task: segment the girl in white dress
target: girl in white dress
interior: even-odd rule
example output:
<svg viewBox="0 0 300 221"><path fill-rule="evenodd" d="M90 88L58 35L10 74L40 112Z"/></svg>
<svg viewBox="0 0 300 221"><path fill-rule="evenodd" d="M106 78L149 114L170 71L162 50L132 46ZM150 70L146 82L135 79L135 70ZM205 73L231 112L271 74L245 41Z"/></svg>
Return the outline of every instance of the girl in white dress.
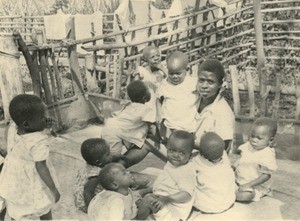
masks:
<svg viewBox="0 0 300 221"><path fill-rule="evenodd" d="M34 95L21 94L16 96L10 103L9 108L10 115L16 126L16 133L12 147L5 159L3 169L0 176L0 198L4 201L7 208L8 215L12 218L18 220L33 217L39 217L43 220L47 220L52 219L51 209L56 202L60 199L60 194L56 187L46 163L49 155L49 149L47 141L48 136L44 131L46 124L46 116L45 118L46 109L44 104L40 98Z"/></svg>

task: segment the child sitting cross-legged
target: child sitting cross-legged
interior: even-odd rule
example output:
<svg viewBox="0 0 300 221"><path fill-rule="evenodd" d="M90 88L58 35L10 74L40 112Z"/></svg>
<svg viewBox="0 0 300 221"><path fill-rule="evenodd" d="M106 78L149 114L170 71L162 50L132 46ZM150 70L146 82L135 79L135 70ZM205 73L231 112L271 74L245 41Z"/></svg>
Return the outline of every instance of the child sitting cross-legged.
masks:
<svg viewBox="0 0 300 221"><path fill-rule="evenodd" d="M235 201L235 178L234 173L231 167L227 154L224 149L225 149L225 142L216 133L212 132L208 132L201 136L199 151L192 159L192 161L195 167L197 180L195 195L194 207L202 213L221 213L227 210L232 207Z"/></svg>
<svg viewBox="0 0 300 221"><path fill-rule="evenodd" d="M104 190L96 195L92 200L89 205L88 210L88 214L89 220L93 221L106 220L130 220L135 218L137 213L136 201L140 200L140 198L135 196L134 192L129 187L135 182L131 173L125 169L123 165L116 163L107 164L100 172L98 179Z"/></svg>
<svg viewBox="0 0 300 221"><path fill-rule="evenodd" d="M241 153L241 157L235 166L236 183L238 184L238 189L236 192L237 197L236 200L242 202L259 201L261 197L268 195L271 190L271 177L273 172L276 171L277 167L275 152L274 148L272 148L272 144L277 131L277 124L276 120L269 118L265 117L261 117L254 122L252 127L249 141L239 147L238 149Z"/></svg>
<svg viewBox="0 0 300 221"><path fill-rule="evenodd" d="M91 138L84 141L81 146L81 154L83 158L86 162L84 166L78 170L75 184L74 197L74 201L77 208L83 212L87 213L87 208L92 198L98 193L104 189L101 186L98 181L98 175L102 167L111 162L112 162L112 158L109 147L105 140L98 138Z"/></svg>
<svg viewBox="0 0 300 221"><path fill-rule="evenodd" d="M159 152L156 148L152 147L146 139L149 132L153 134L152 138L157 142L161 141L159 139L157 127L155 123L155 111L144 103L149 101L151 96L148 87L141 81L137 80L130 83L127 87L127 93L131 101L123 106L121 110L114 113L112 118L109 118L104 125L101 136L108 142L113 156L117 157L123 154L122 150L124 145L127 149L127 151L119 162L123 164L126 167L131 166L141 161L150 151L165 160L165 156Z"/></svg>
<svg viewBox="0 0 300 221"><path fill-rule="evenodd" d="M189 162L194 145L194 139L193 135L185 131L177 130L171 134L167 144L167 151L168 161L162 172L155 181L153 185L153 194L146 195L141 202L138 212L137 219L147 219L149 215L153 215L156 220L185 220L189 217L192 207L194 199L194 194L196 182L195 170L191 162Z"/></svg>

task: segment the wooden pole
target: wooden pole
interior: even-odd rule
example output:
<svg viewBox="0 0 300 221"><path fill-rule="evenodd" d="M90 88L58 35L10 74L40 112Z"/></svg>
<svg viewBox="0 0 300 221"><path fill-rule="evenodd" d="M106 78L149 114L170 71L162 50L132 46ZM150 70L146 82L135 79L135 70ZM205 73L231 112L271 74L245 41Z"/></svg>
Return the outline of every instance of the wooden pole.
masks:
<svg viewBox="0 0 300 221"><path fill-rule="evenodd" d="M80 93L84 93L80 68L78 60L77 51L77 46L76 44L72 44L67 47L69 63L72 79L74 89L75 93L76 94ZM75 24L74 17L70 17L66 22L66 24L65 24L68 38L75 41Z"/></svg>
<svg viewBox="0 0 300 221"><path fill-rule="evenodd" d="M276 81L275 92L275 96L273 104L273 110L272 117L276 119L278 118L278 113L280 105L280 95L281 83L281 79L282 73L280 73L279 70L276 74Z"/></svg>
<svg viewBox="0 0 300 221"><path fill-rule="evenodd" d="M239 115L240 111L240 100L238 86L238 72L236 66L230 64L229 69L231 77L232 85L232 91L234 107L234 111L235 115Z"/></svg>
<svg viewBox="0 0 300 221"><path fill-rule="evenodd" d="M265 116L267 111L267 99L266 92L267 94L266 83L266 75L264 72L265 62L265 58L263 42L262 20L261 11L261 0L254 0L253 2L254 16L254 21L255 29L254 27L256 40L257 58L257 71L259 76L260 94L261 101L260 104L260 114L261 116Z"/></svg>
<svg viewBox="0 0 300 221"><path fill-rule="evenodd" d="M19 59L19 54L17 46L14 41L13 37L0 37L0 87L3 105L5 120L9 120L10 118L8 109L10 101L12 100L12 98L19 94L24 94L23 88L20 69L21 65Z"/></svg>
<svg viewBox="0 0 300 221"><path fill-rule="evenodd" d="M250 117L254 117L255 115L255 101L254 84L253 79L250 71L246 71L246 76L247 86L249 98L249 104L250 114L249 112Z"/></svg>
<svg viewBox="0 0 300 221"><path fill-rule="evenodd" d="M93 55L86 55L85 58L85 71L87 83L87 89L90 93L91 92L95 91L98 87L96 79L95 61L95 56Z"/></svg>
<svg viewBox="0 0 300 221"><path fill-rule="evenodd" d="M296 79L296 111L295 116L296 120L300 120L300 79L298 79L300 78ZM300 135L299 137L300 131L300 126L298 125L296 125L295 128L295 142L298 146L300 143Z"/></svg>

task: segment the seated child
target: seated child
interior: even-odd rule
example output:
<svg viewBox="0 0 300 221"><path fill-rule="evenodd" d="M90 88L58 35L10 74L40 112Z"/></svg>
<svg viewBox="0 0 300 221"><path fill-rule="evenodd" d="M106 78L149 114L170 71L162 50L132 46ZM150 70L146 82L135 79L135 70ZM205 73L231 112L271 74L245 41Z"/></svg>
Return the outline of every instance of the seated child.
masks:
<svg viewBox="0 0 300 221"><path fill-rule="evenodd" d="M224 141L214 132L206 132L201 138L199 149L199 153L191 159L195 167L197 180L195 195L194 207L199 210L203 213L221 213L227 210L232 207L235 201L235 180L234 173L232 169L227 155L224 149L225 145Z"/></svg>
<svg viewBox="0 0 300 221"><path fill-rule="evenodd" d="M35 95L21 94L12 99L9 106L9 113L16 126L16 129L13 141L8 148L8 153L5 158L3 168L0 175L0 198L4 200L8 215L15 220L19 220L31 217L37 217L48 220L52 219L52 215L51 210L55 203L59 202L60 195L53 178L53 172L49 163L49 143L48 136L44 130L46 127L46 109L45 105L41 99Z"/></svg>
<svg viewBox="0 0 300 221"><path fill-rule="evenodd" d="M193 135L185 131L177 130L171 134L167 144L167 149L168 161L163 170L156 180L153 185L153 194L149 194L144 197L140 205L138 212L137 219L147 219L149 214L153 214L156 220L185 220L188 218L191 211L194 199L194 194L196 182L195 170L192 164L189 160L194 146L194 139Z"/></svg>
<svg viewBox="0 0 300 221"><path fill-rule="evenodd" d="M92 200L89 205L88 210L88 214L89 220L93 221L106 220L130 220L135 218L137 212L136 203L134 202L138 199L134 195L132 190L129 187L134 183L133 177L130 172L126 170L121 164L115 163L110 163L105 166L99 173L99 180L101 185L105 190L97 194Z"/></svg>
<svg viewBox="0 0 300 221"><path fill-rule="evenodd" d="M104 139L98 138L92 138L84 141L81 146L81 154L83 158L86 162L84 166L78 170L75 186L74 195L74 201L77 208L83 212L87 213L87 208L92 198L98 193L104 189L101 186L98 181L98 175L102 167L111 162L112 158L109 147Z"/></svg>
<svg viewBox="0 0 300 221"><path fill-rule="evenodd" d="M196 86L197 84L197 78L187 74L189 69L189 65L188 58L184 53L179 51L176 51L171 54L167 60L168 78L162 81L157 91L157 95L161 106L161 119L162 119L160 131L163 139L167 139L173 130L184 130L190 132L195 132L195 118L197 111L196 103L198 98Z"/></svg>
<svg viewBox="0 0 300 221"><path fill-rule="evenodd" d="M113 117L108 119L103 128L102 133L102 138L106 140L111 148L111 152L113 156L118 156L122 154L123 145L129 150L124 155L123 159L118 162L122 163L126 168L139 162L151 151L160 157L165 158L163 155L159 155L157 149L151 147L146 140L149 129L155 137L156 136L155 113L149 106L144 104L149 101L151 96L148 87L143 82L138 80L130 83L127 87L127 92L131 102L127 104L119 111L115 113ZM157 141L159 141L159 136Z"/></svg>
<svg viewBox="0 0 300 221"><path fill-rule="evenodd" d="M241 202L258 201L260 200L260 198L268 194L271 190L271 181L270 179L273 172L276 171L277 167L275 151L272 147L272 143L276 134L277 130L277 122L273 119L264 117L260 117L254 122L252 127L249 141L239 147L238 150L241 151L241 157L238 161L235 167L236 182L238 186L238 189L236 193L236 200Z"/></svg>

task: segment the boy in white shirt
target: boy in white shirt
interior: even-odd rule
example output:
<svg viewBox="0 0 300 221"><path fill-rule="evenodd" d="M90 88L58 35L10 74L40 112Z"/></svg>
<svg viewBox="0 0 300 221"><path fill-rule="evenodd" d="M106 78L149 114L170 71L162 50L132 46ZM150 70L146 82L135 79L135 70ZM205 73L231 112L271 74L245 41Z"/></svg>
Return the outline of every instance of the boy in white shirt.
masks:
<svg viewBox="0 0 300 221"><path fill-rule="evenodd" d="M194 207L199 210L203 213L221 213L227 210L232 207L235 201L235 180L234 173L231 167L230 162L226 153L224 149L225 147L225 143L220 136L213 132L206 132L201 138L199 149L199 153L193 157L192 161L195 167L196 171L197 184L196 187L195 196Z"/></svg>
<svg viewBox="0 0 300 221"><path fill-rule="evenodd" d="M269 118L265 117L261 117L256 120L253 124L249 141L242 145L237 149L241 151L241 157L235 167L236 183L238 184L237 197L237 201L245 202L250 201L259 201L261 197L266 196L271 190L271 176L274 171L276 171L277 167L275 152L274 148L271 147L275 137L277 130L277 124L276 120Z"/></svg>
<svg viewBox="0 0 300 221"><path fill-rule="evenodd" d="M167 60L168 75L167 79L163 80L157 91L157 93L161 107L161 135L163 139L167 139L173 130L184 130L190 132L195 132L195 116L197 112L196 102L198 98L196 84L197 86L197 78L192 76L188 74L189 67L189 63L188 58L184 53L179 51L176 51L171 54Z"/></svg>

